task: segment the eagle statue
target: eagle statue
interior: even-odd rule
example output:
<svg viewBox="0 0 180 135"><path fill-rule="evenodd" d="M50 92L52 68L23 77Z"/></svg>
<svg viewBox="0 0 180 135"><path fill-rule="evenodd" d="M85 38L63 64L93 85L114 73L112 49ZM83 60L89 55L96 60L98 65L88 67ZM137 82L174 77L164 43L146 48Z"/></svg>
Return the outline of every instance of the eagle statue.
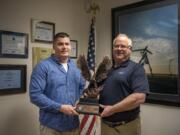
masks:
<svg viewBox="0 0 180 135"><path fill-rule="evenodd" d="M102 61L99 65L96 71L92 76L91 72L88 67L88 64L84 55L80 55L77 60L77 65L78 67L81 71L81 73L85 80L88 81L88 85L85 89L83 93L84 98L98 98L99 93L103 88L103 83L107 77L107 75L110 70L112 66L112 62L110 58L108 56L104 56L103 60Z"/></svg>

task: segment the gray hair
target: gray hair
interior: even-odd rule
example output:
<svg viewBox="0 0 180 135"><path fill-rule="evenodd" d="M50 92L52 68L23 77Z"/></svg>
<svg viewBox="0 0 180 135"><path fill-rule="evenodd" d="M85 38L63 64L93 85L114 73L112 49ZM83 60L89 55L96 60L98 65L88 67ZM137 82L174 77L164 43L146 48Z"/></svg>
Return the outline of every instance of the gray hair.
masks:
<svg viewBox="0 0 180 135"><path fill-rule="evenodd" d="M132 47L132 40L125 34L121 34L121 33L117 35L113 41L113 44L114 46L118 37L126 37L128 40L128 46Z"/></svg>

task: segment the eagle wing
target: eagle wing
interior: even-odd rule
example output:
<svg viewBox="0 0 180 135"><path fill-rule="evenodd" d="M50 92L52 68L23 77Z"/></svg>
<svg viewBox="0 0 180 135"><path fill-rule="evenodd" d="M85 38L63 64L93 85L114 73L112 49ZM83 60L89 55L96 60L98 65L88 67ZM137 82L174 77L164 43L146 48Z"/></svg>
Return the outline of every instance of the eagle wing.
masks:
<svg viewBox="0 0 180 135"><path fill-rule="evenodd" d="M88 66L86 59L84 55L80 55L77 60L77 65L78 67L81 71L82 76L88 81L90 81L91 77L91 74L89 69Z"/></svg>
<svg viewBox="0 0 180 135"><path fill-rule="evenodd" d="M103 81L107 78L107 75L110 70L112 66L112 62L110 58L108 56L104 56L103 60L102 61L99 65L96 72L95 77L96 82L99 83Z"/></svg>

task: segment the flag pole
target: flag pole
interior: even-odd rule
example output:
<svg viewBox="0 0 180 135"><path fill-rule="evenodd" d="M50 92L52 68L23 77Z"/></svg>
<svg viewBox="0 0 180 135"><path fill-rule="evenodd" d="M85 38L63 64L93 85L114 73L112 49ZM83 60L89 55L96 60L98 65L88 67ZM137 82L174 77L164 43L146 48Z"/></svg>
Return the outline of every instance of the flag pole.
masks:
<svg viewBox="0 0 180 135"><path fill-rule="evenodd" d="M96 2L95 0L91 0L90 9L89 7L89 12L91 15L91 30L93 30L89 32L92 34L95 34L93 36L94 40L93 38L94 42L93 40L94 44L94 66L89 68L95 73L96 65L96 56L95 58L96 54L96 27L95 29L96 25L96 16L98 11L100 11L100 7L99 6ZM89 52L89 47L88 50ZM90 46L90 43L89 44Z"/></svg>
<svg viewBox="0 0 180 135"><path fill-rule="evenodd" d="M89 69L95 73L96 62L95 58L96 48L96 33L95 26L97 10L98 12L100 9L98 4L91 0L90 8L89 10L91 14L91 21L89 37L88 47L87 58L88 65ZM98 132L96 128L99 127L99 131L100 129L100 127L98 126L97 127L97 119L96 115L83 115L81 119L80 128L80 135L99 135L100 133L100 131ZM100 124L100 121L99 123L98 125Z"/></svg>

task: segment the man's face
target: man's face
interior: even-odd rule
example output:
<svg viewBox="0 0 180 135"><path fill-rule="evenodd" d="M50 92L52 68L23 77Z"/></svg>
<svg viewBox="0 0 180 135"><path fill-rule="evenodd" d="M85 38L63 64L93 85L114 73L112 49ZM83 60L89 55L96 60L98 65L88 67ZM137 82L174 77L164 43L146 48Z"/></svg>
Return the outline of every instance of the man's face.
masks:
<svg viewBox="0 0 180 135"><path fill-rule="evenodd" d="M67 37L61 38L63 37L60 37L58 38L54 41L53 48L55 52L55 55L60 58L65 58L69 57L70 52L71 50L70 39Z"/></svg>
<svg viewBox="0 0 180 135"><path fill-rule="evenodd" d="M116 40L116 41L113 47L113 57L115 61L115 63L120 63L127 60L128 59L129 59L131 53L131 49L128 45L128 41L127 37L118 37Z"/></svg>

